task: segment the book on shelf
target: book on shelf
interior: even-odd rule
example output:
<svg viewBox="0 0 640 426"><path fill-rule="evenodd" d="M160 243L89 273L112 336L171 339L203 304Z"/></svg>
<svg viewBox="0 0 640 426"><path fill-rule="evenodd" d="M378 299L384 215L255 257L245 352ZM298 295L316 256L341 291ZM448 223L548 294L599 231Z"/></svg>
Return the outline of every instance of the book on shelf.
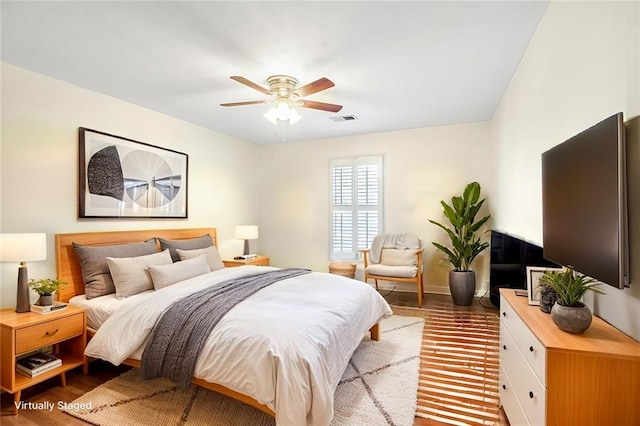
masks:
<svg viewBox="0 0 640 426"><path fill-rule="evenodd" d="M55 355L42 352L38 352L33 354L32 354L18 360L16 364L16 370L20 373L28 377L35 377L45 372L58 367L62 365L62 360L55 356Z"/></svg>
<svg viewBox="0 0 640 426"><path fill-rule="evenodd" d="M38 305L37 304L31 305L30 310L37 313L44 314L56 312L67 308L67 304L63 302L55 301L52 305L48 305L44 306Z"/></svg>

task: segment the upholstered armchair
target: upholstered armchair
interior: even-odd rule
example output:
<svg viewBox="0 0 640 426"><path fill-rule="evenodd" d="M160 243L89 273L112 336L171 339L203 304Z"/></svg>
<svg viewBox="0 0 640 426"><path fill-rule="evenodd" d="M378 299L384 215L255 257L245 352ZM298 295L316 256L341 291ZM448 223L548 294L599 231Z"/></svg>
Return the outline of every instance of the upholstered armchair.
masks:
<svg viewBox="0 0 640 426"><path fill-rule="evenodd" d="M417 285L418 305L422 307L423 301L423 249L420 241L417 237L407 234L383 234L375 237L371 248L358 250L363 254L365 282L373 279L378 290L378 280L413 283Z"/></svg>

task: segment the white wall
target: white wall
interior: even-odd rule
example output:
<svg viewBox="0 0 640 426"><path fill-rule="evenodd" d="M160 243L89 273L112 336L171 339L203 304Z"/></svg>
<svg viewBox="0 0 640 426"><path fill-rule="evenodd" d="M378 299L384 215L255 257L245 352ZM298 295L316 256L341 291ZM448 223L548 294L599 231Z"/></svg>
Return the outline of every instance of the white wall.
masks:
<svg viewBox="0 0 640 426"><path fill-rule="evenodd" d="M259 198L261 245L273 264L279 266L300 266L327 272L329 262L329 207L330 189L329 162L331 158L383 154L385 158L385 230L392 233L414 233L422 239L425 250L425 287L427 291L448 293L447 279L450 263L439 264L441 257L430 241L449 242L444 232L428 222L429 218L445 222L439 200L450 200L451 196L460 194L467 183L476 180L482 184L488 210L493 210L489 181L493 180L493 161L489 136L489 124L485 122L318 140L296 143L260 146L261 175L259 181L262 190ZM477 293L482 294L486 290L488 253L477 259L472 266L477 272ZM399 289L416 291L415 286L398 284Z"/></svg>
<svg viewBox="0 0 640 426"><path fill-rule="evenodd" d="M54 234L87 231L214 226L218 227L222 255L230 256L242 251L242 245L233 235L235 224L257 222L253 180L244 172L255 167L256 146L116 99L3 63L1 67L2 98L1 187L1 214L0 223L2 232L47 232L48 257L46 261L29 263L30 278L55 277ZM78 130L81 126L184 152L189 155L189 218L185 220L77 219L78 155ZM17 271L17 264L1 263L1 307L15 307Z"/></svg>
<svg viewBox="0 0 640 426"><path fill-rule="evenodd" d="M622 111L626 121L640 115L640 2L552 2L549 7L492 121L492 136L496 145L497 161L496 189L493 208L496 229L512 233L537 243L542 244L541 175L541 153L614 113ZM594 304L596 314L640 341L640 252L638 246L640 223L640 206L635 200L630 215L631 240L636 249L632 254L632 288L621 291L606 285L607 296L598 296ZM630 199L637 200L640 196L640 182L636 170L640 162L637 145L629 149L636 157L628 159L633 179L629 182ZM640 140L634 138L629 144L640 144Z"/></svg>
<svg viewBox="0 0 640 426"><path fill-rule="evenodd" d="M488 197L487 210L491 209L492 158L488 123L476 123L289 144L257 146L106 96L7 64L2 64L2 148L0 152L2 203L0 223L3 232L46 232L48 236L48 261L29 263L31 278L55 276L53 237L57 233L121 229L218 226L223 257L232 256L242 249L238 241L232 238L235 224L254 223L260 224L260 239L252 243L252 250L268 254L276 266L304 266L326 272L328 263L329 158L384 153L386 173L386 229L390 232L413 232L421 237L425 245L426 291L446 292L448 264L443 262L429 241L446 241L444 233L427 222L427 218L444 219L438 202L460 192L469 181L478 180L484 187L484 195ZM78 130L81 126L189 153L189 220L129 220L77 219ZM16 264L0 264L2 284L0 307L9 307L15 304ZM487 255L478 258L474 264L478 277L478 294L484 293L488 276Z"/></svg>

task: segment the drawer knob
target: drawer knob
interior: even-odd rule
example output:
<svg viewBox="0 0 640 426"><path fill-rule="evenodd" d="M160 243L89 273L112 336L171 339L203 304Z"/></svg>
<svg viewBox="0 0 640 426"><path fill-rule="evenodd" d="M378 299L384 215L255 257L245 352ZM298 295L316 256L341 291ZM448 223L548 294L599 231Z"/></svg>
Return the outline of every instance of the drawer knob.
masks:
<svg viewBox="0 0 640 426"><path fill-rule="evenodd" d="M503 384L502 386L503 390L506 390L507 386L506 388L506 385Z"/></svg>
<svg viewBox="0 0 640 426"><path fill-rule="evenodd" d="M506 345L503 345L503 349L506 350L507 349Z"/></svg>
<svg viewBox="0 0 640 426"><path fill-rule="evenodd" d="M530 352L533 352L534 350L533 346L530 346L529 348Z"/></svg>
<svg viewBox="0 0 640 426"><path fill-rule="evenodd" d="M45 332L46 337L47 336L50 336L56 334L59 330L60 329L56 329L53 331L49 331Z"/></svg>
<svg viewBox="0 0 640 426"><path fill-rule="evenodd" d="M505 316L506 318L506 313L504 310L502 314L504 318Z"/></svg>
<svg viewBox="0 0 640 426"><path fill-rule="evenodd" d="M534 397L534 395L532 391L529 392L529 396L532 400Z"/></svg>

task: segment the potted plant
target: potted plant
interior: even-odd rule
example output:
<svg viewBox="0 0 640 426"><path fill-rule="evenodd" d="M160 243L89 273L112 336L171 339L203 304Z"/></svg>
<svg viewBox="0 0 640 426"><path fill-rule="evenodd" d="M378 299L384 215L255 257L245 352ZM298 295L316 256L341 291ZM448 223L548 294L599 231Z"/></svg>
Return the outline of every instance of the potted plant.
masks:
<svg viewBox="0 0 640 426"><path fill-rule="evenodd" d="M573 333L583 333L590 326L592 319L592 314L588 307L581 301L583 296L589 291L601 294L605 293L596 287L601 284L594 279L575 273L574 269L568 268L563 271L547 271L541 276L540 281L542 284L551 288L557 293L558 298L551 310L551 315L554 322L561 330Z"/></svg>
<svg viewBox="0 0 640 426"><path fill-rule="evenodd" d="M30 280L29 286L40 295L37 304L44 306L51 305L53 302L53 293L66 286L67 283L56 278L56 279L45 278L45 279L34 280Z"/></svg>
<svg viewBox="0 0 640 426"><path fill-rule="evenodd" d="M454 268L449 274L449 286L453 301L456 305L471 305L475 292L475 272L470 269L470 265L477 256L489 246L488 242L481 241L478 230L488 221L491 216L487 215L476 221L476 216L484 203L485 199L480 199L481 188L479 182L472 182L467 185L461 196L452 196L451 205L442 200L441 203L446 217L450 223L451 227L429 219L431 223L443 229L450 238L451 246L447 247L436 242L431 242L435 247L444 253Z"/></svg>
<svg viewBox="0 0 640 426"><path fill-rule="evenodd" d="M558 298L557 292L551 287L547 285L540 281L539 289L540 293L540 302L539 306L540 310L546 313L550 313L553 306Z"/></svg>

